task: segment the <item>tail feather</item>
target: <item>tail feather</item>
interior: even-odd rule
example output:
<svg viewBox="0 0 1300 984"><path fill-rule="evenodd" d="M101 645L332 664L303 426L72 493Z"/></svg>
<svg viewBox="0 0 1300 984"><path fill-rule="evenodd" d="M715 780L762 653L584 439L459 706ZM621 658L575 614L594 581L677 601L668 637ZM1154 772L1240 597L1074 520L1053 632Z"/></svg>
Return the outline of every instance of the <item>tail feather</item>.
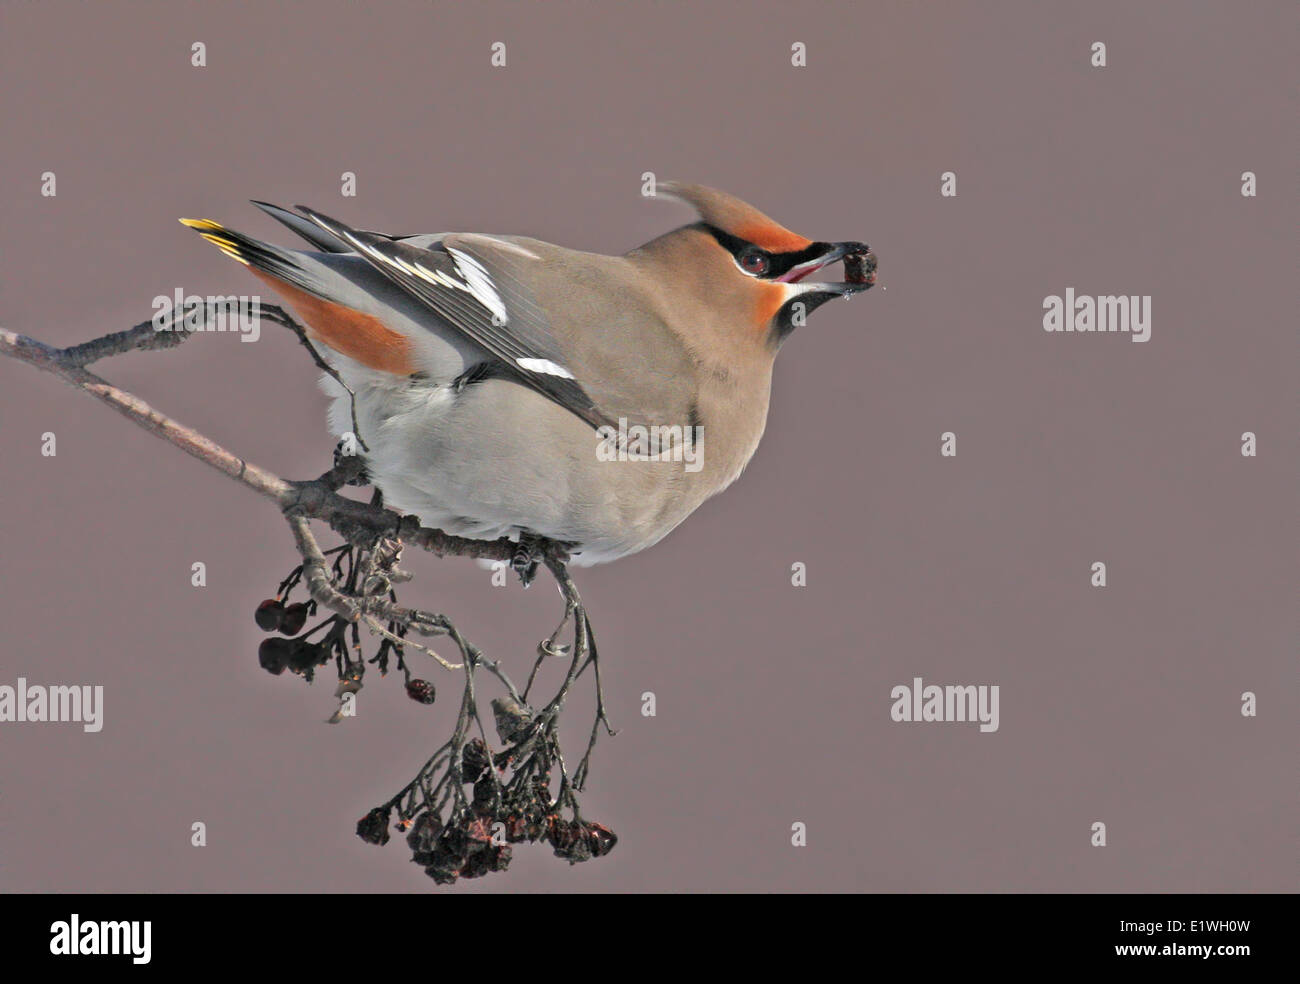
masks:
<svg viewBox="0 0 1300 984"><path fill-rule="evenodd" d="M340 284L345 282L317 258L315 254L284 249L253 239L210 220L181 219L183 224L198 231L204 239L219 247L225 254L249 267L256 276L270 284L299 314L313 339L367 367L395 375L406 376L416 371L408 339L385 324L381 318L350 306L336 296Z"/></svg>
<svg viewBox="0 0 1300 984"><path fill-rule="evenodd" d="M354 252L354 247L316 224L308 218L282 207L258 200L249 200L256 206L323 252L340 254ZM367 234L390 240L398 241L414 237L406 235L394 235L383 233L370 232Z"/></svg>
<svg viewBox="0 0 1300 984"><path fill-rule="evenodd" d="M327 233L309 220L286 209L266 202L251 200L253 204L310 243L325 252L332 253L345 253L353 251L351 247L341 240Z"/></svg>
<svg viewBox="0 0 1300 984"><path fill-rule="evenodd" d="M295 252L259 241L207 219L179 219L182 224L197 231L204 239L218 247L229 257L316 296L328 299L325 286L318 274L300 260Z"/></svg>

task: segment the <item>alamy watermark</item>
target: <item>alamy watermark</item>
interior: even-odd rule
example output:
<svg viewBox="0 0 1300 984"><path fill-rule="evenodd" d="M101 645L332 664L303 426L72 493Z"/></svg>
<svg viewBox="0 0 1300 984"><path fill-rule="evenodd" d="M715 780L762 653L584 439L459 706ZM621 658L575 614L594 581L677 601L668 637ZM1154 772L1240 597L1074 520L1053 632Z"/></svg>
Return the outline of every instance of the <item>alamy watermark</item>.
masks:
<svg viewBox="0 0 1300 984"><path fill-rule="evenodd" d="M151 920L98 921L90 920L82 921L78 913L72 913L67 921L58 920L51 924L50 954L57 956L128 955L136 965L148 964L151 959Z"/></svg>
<svg viewBox="0 0 1300 984"><path fill-rule="evenodd" d="M1077 295L1073 287L1067 287L1064 296L1050 295L1043 299L1043 329L1048 332L1116 332L1129 333L1133 342L1137 343L1149 341L1151 333L1151 295Z"/></svg>
<svg viewBox="0 0 1300 984"><path fill-rule="evenodd" d="M97 733L103 728L103 685L44 686L28 684L25 677L19 677L16 686L0 685L0 723L58 722L81 722L86 733Z"/></svg>
<svg viewBox="0 0 1300 984"><path fill-rule="evenodd" d="M620 416L617 428L604 424L595 431L600 439L596 449L597 459L601 461L658 461L682 463L686 472L698 472L703 468L702 425L653 425L629 424L628 419Z"/></svg>
<svg viewBox="0 0 1300 984"><path fill-rule="evenodd" d="M979 722L979 730L984 733L997 732L999 725L999 686L973 685L923 685L922 677L913 678L912 686L897 685L890 691L894 702L891 708L891 719L898 722Z"/></svg>
<svg viewBox="0 0 1300 984"><path fill-rule="evenodd" d="M229 331L241 333L243 342L256 342L260 336L261 298L257 295L218 295L212 296L186 295L181 287L177 287L172 297L157 295L152 302L154 312L152 323L156 331L205 331L222 332Z"/></svg>

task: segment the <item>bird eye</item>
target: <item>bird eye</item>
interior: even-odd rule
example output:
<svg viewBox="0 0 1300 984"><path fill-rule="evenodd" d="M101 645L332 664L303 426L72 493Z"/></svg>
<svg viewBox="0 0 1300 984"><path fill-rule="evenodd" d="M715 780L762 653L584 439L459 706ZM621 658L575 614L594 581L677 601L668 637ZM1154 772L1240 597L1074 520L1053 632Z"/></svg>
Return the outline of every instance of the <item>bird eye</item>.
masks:
<svg viewBox="0 0 1300 984"><path fill-rule="evenodd" d="M738 263L746 273L756 276L763 276L770 270L771 262L769 255L754 247L748 247L739 254Z"/></svg>

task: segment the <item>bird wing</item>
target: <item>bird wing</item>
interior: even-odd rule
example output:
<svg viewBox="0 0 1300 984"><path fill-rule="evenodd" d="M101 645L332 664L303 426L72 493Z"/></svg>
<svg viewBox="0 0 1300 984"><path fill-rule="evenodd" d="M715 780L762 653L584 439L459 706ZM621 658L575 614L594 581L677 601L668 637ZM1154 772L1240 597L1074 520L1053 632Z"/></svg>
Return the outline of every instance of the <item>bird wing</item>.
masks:
<svg viewBox="0 0 1300 984"><path fill-rule="evenodd" d="M352 249L401 290L420 301L442 321L496 357L514 377L594 426L615 425L601 410L567 366L545 312L532 297L523 283L502 266L490 271L480 258L454 235L424 247L351 228L338 221L301 205L296 207L305 217Z"/></svg>
<svg viewBox="0 0 1300 984"><path fill-rule="evenodd" d="M571 374L609 420L623 419L632 424L688 425L693 419L692 409L695 392L695 361L680 338L659 315L659 305L625 258L577 252L525 237L460 233L443 236L442 246L473 258L501 291L512 318L518 303L521 316L510 324L539 331L530 343Z"/></svg>

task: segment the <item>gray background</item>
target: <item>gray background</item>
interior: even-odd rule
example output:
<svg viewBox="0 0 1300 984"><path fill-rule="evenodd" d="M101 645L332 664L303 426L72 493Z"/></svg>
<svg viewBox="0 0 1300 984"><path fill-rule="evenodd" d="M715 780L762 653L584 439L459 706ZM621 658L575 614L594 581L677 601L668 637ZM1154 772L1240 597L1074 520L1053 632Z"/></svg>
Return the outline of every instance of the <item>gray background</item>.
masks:
<svg viewBox="0 0 1300 984"><path fill-rule="evenodd" d="M147 318L155 294L256 292L261 285L174 220L199 215L288 243L245 199L308 203L367 229L516 231L583 249L621 252L689 218L684 208L639 198L641 172L725 187L811 238L869 240L887 289L821 309L780 354L767 437L742 479L650 552L578 574L601 640L617 737L600 746L587 811L622 835L612 856L571 869L542 846L519 848L511 870L452 891L1256 891L1294 888L1295 623L1294 4L780 4L5 4L0 35L0 325L65 345ZM104 732L54 724L0 725L0 890L435 891L398 842L377 850L353 836L354 820L401 785L450 727L455 682L432 710L407 701L392 678L364 690L361 718L330 728L331 687L261 672L252 610L293 563L288 529L267 504L32 368L0 360L0 682L105 684ZM318 475L332 451L313 368L286 333L269 328L256 346L224 334L99 365L104 375L241 454L289 478ZM452 614L476 643L520 668L559 612L551 587L495 589L470 561L417 558L405 601ZM1001 686L1001 729L891 723L889 689L912 679ZM1153 295L1153 339L1043 333L1041 299L1065 290ZM583 687L568 713L575 742L589 725L590 693ZM1109 67L1088 66L1092 41L1108 43ZM959 457L940 458L939 434L957 432ZM209 847L188 846L192 821L208 823ZM1239 195L1241 171L1258 173L1259 198ZM1093 561L1109 564L1109 588L1089 587ZM358 197L339 198L341 172L358 173ZM789 67L791 42L808 44L808 68ZM1244 430L1259 434L1259 457L1239 455ZM189 67L192 41L207 43L208 67ZM945 170L958 173L958 198L938 195ZM58 197L38 195L44 170L57 172ZM508 44L508 68L488 65L495 40ZM39 456L43 431L58 434L58 457ZM208 587L189 586L193 561L208 564ZM808 847L789 846L793 821L808 824ZM1258 718L1238 712L1245 690L1259 694ZM1095 820L1108 824L1109 847L1089 846ZM638 715L642 692L658 695L658 717ZM807 588L789 586L794 561L808 564Z"/></svg>

